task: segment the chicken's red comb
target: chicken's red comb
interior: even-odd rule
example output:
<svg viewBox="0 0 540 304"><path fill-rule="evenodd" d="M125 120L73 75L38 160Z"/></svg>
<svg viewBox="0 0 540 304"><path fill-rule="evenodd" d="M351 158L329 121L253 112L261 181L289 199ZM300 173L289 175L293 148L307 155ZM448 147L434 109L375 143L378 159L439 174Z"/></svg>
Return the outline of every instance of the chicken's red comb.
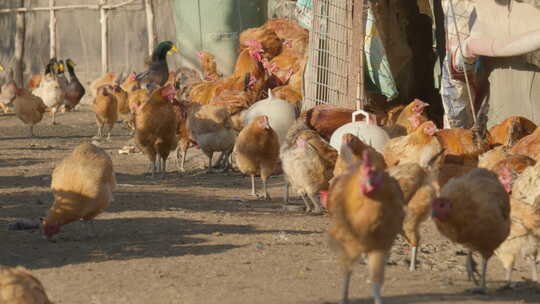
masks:
<svg viewBox="0 0 540 304"><path fill-rule="evenodd" d="M253 39L252 40L248 40L244 42L245 45L252 48L256 49L258 51L262 51L263 49L262 43L260 41Z"/></svg>

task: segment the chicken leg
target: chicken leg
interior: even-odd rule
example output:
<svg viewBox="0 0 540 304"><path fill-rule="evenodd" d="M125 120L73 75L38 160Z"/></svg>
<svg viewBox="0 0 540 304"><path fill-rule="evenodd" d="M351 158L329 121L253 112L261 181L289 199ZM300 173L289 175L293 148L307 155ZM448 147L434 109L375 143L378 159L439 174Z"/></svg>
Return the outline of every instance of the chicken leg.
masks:
<svg viewBox="0 0 540 304"><path fill-rule="evenodd" d="M309 193L308 196L312 203L314 207L312 212L314 213L312 214L318 215L322 214L322 210L320 206L319 200L317 199L313 193Z"/></svg>
<svg viewBox="0 0 540 304"><path fill-rule="evenodd" d="M489 258L483 257L482 258L482 270L481 277L480 288L473 289L472 291L473 293L482 294L486 294L487 292L486 282L487 266Z"/></svg>
<svg viewBox="0 0 540 304"><path fill-rule="evenodd" d="M107 141L110 141L111 133L114 126L114 124L110 124L108 130Z"/></svg>
<svg viewBox="0 0 540 304"><path fill-rule="evenodd" d="M536 259L534 256L531 259L531 264L532 276L532 280L536 282L538 282L538 275Z"/></svg>
<svg viewBox="0 0 540 304"><path fill-rule="evenodd" d="M352 273L351 270L346 270L348 271L344 271L343 281L342 292L342 299L340 303L341 304L348 304L348 297L349 289L351 274Z"/></svg>
<svg viewBox="0 0 540 304"><path fill-rule="evenodd" d="M416 268L417 249L417 246L412 246L411 251L411 258L409 270L412 271L414 271Z"/></svg>
<svg viewBox="0 0 540 304"><path fill-rule="evenodd" d="M55 125L57 124L55 120L55 115L58 109L56 108L58 107L52 107L51 110L52 119L51 121L51 125Z"/></svg>
<svg viewBox="0 0 540 304"><path fill-rule="evenodd" d="M475 278L475 274L478 274L478 272L476 268L476 263L473 258L472 252L473 251L469 250L466 260L466 269L469 281L473 281L475 285L478 285L478 281L476 277Z"/></svg>
<svg viewBox="0 0 540 304"><path fill-rule="evenodd" d="M271 200L271 198L268 192L267 191L267 177L263 176L261 176L263 188L263 193L262 198L266 200Z"/></svg>
<svg viewBox="0 0 540 304"><path fill-rule="evenodd" d="M284 203L287 204L288 204L289 200L289 183L287 182L285 183L284 192Z"/></svg>
<svg viewBox="0 0 540 304"><path fill-rule="evenodd" d="M381 289L384 282L384 273L386 261L386 253L383 251L373 251L368 253L368 263L369 273L372 284L372 288L374 300L374 304L382 304Z"/></svg>
<svg viewBox="0 0 540 304"><path fill-rule="evenodd" d="M306 208L305 212L306 214L311 212L312 210L311 205L308 200L306 196L307 196L306 194L302 194L301 196L305 204Z"/></svg>
<svg viewBox="0 0 540 304"><path fill-rule="evenodd" d="M87 220L83 221L89 226L89 234L88 232L89 237L93 238L97 237L97 234L94 221L92 220L85 221Z"/></svg>
<svg viewBox="0 0 540 304"><path fill-rule="evenodd" d="M255 175L251 175L251 183L252 187L251 194L252 196L257 197L257 195L255 185Z"/></svg>
<svg viewBox="0 0 540 304"><path fill-rule="evenodd" d="M30 125L29 128L29 137L34 137L34 133L33 131L34 125Z"/></svg>
<svg viewBox="0 0 540 304"><path fill-rule="evenodd" d="M207 167L206 173L213 173L212 163L213 153L214 152L208 152L210 153L206 153L209 160L208 169Z"/></svg>

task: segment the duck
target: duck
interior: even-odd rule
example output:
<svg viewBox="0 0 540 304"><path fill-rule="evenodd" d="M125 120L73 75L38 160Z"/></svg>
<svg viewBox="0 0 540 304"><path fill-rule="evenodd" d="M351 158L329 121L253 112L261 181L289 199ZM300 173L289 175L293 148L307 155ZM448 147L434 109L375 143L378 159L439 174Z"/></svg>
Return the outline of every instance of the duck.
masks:
<svg viewBox="0 0 540 304"><path fill-rule="evenodd" d="M70 80L66 87L64 91L65 93L65 98L64 102L66 111L71 111L80 101L84 96L86 92L83 86L80 82L75 72L75 68L76 64L72 59L68 58L66 61L66 65L69 75Z"/></svg>
<svg viewBox="0 0 540 304"><path fill-rule="evenodd" d="M141 85L146 85L146 87L149 91L153 91L155 88L163 86L167 81L169 77L169 73L168 66L166 58L167 55L178 51L177 47L170 41L163 41L157 45L153 52L148 65L148 70L144 72L137 75L135 80L140 81Z"/></svg>

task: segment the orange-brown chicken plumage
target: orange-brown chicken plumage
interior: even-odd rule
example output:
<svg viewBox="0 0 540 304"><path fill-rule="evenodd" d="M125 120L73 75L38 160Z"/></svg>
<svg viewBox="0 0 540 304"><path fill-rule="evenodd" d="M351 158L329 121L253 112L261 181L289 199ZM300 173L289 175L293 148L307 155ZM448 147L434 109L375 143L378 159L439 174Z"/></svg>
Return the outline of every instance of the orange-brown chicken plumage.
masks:
<svg viewBox="0 0 540 304"><path fill-rule="evenodd" d="M274 19L270 19L261 27L274 31L279 38L283 40L302 39L307 39L309 35L308 30L302 27L295 21L287 18L278 18Z"/></svg>
<svg viewBox="0 0 540 304"><path fill-rule="evenodd" d="M540 160L540 128L536 128L534 132L529 135L524 137L520 140L512 147L510 151L514 154L525 155L530 157L538 161Z"/></svg>
<svg viewBox="0 0 540 304"><path fill-rule="evenodd" d="M176 149L178 140L177 137L177 121L171 101L174 97L176 92L173 86L167 86L154 90L151 95L150 99L137 109L135 115L135 140L138 146L149 159L152 170L152 177L156 171L161 172L164 177L166 170L166 162L170 152Z"/></svg>
<svg viewBox="0 0 540 304"><path fill-rule="evenodd" d="M107 152L89 143L83 143L75 148L72 153L56 166L52 174L51 188L54 196L54 202L42 224L42 230L45 236L49 239L60 231L60 226L79 220L91 221L107 207L113 199L112 191L116 188L116 181L112 161Z"/></svg>
<svg viewBox="0 0 540 304"><path fill-rule="evenodd" d="M352 151L353 162L361 161L364 151L368 151L369 158L375 168L379 170L385 170L387 167L383 155L378 152L372 147L366 144L361 140L353 134L347 133L342 136L342 141L341 145L346 145ZM333 172L334 176L338 176L342 174L347 171L348 167L346 162L341 156L338 156L336 161L334 170Z"/></svg>
<svg viewBox="0 0 540 304"><path fill-rule="evenodd" d="M124 122L128 122L128 126L129 125L129 121L132 119L131 115L131 111L129 106L128 97L128 93L122 89L120 85L116 85L112 87L111 93L115 98L117 102L117 116L121 118Z"/></svg>
<svg viewBox="0 0 540 304"><path fill-rule="evenodd" d="M537 261L540 256L539 244L540 240L540 164L525 169L516 180L512 188L511 201L511 231L509 236L501 246L496 250L496 254L502 262L506 272L506 280L510 282L513 267L517 257L521 253L530 264L532 272L532 281L538 281L537 265Z"/></svg>
<svg viewBox="0 0 540 304"><path fill-rule="evenodd" d="M131 72L122 83L121 86L121 88L129 94L131 92L137 90L141 88L141 86L138 80L136 80L136 74L135 72Z"/></svg>
<svg viewBox="0 0 540 304"><path fill-rule="evenodd" d="M193 103L188 101L182 100L174 100L172 103L177 123L177 128L176 133L178 140L178 146L176 152L176 156L177 166L181 173L185 171L185 167L184 167L188 149L194 142L190 139L189 132L187 126L187 120L189 116L192 111Z"/></svg>
<svg viewBox="0 0 540 304"><path fill-rule="evenodd" d="M389 169L388 173L397 180L403 193L406 206L406 214L403 223L403 234L406 240L412 248L411 255L410 270L413 271L416 267L417 248L420 242L420 225L427 219L431 209L431 201L436 196L438 188L437 174L440 163L443 158L442 151L430 161L429 168L425 169L416 163L410 163L399 165Z"/></svg>
<svg viewBox="0 0 540 304"><path fill-rule="evenodd" d="M237 166L241 172L251 176L252 186L252 195L257 196L255 189L255 175L260 175L262 181L263 189L262 197L266 199L270 199L267 189L266 182L268 177L275 171L279 158L279 144L278 137L274 130L272 129L266 116L259 116L241 131L238 136L234 146L234 154Z"/></svg>
<svg viewBox="0 0 540 304"><path fill-rule="evenodd" d="M499 180L505 188L507 192L511 192L515 179L528 167L533 166L537 163L535 160L527 156L521 155L510 155L496 164L492 170L499 176Z"/></svg>
<svg viewBox="0 0 540 304"><path fill-rule="evenodd" d="M234 129L239 132L242 130L243 126L242 116L242 112L250 107L254 102L255 97L255 93L250 91L227 90L221 93L221 94L210 101L210 104L225 107L230 114Z"/></svg>
<svg viewBox="0 0 540 304"><path fill-rule="evenodd" d="M221 78L221 76L217 71L217 66L214 55L206 51L201 50L197 52L197 55L201 63L203 72L203 79L207 81L215 81Z"/></svg>
<svg viewBox="0 0 540 304"><path fill-rule="evenodd" d="M112 93L113 90L112 86L103 86L98 89L96 98L93 104L92 103L92 108L95 114L96 122L98 128L98 132L97 136L102 138L103 134L103 128L106 124L107 128L107 139L110 139L111 132L118 117L118 112L117 101L116 97Z"/></svg>
<svg viewBox="0 0 540 304"><path fill-rule="evenodd" d="M375 169L371 164L366 152L362 162L352 165L352 161L349 157L351 167L348 172L336 178L329 189L328 200L329 211L332 217L332 222L329 233L335 247L339 249L344 268L343 304L348 302L348 287L354 262L363 254L367 254L368 260L369 278L373 285L373 293L376 303L382 303L380 292L383 283L386 258L398 233L402 231L402 227L404 216L404 198L398 182L384 171ZM345 148L340 154L345 155L352 153Z"/></svg>
<svg viewBox="0 0 540 304"><path fill-rule="evenodd" d="M261 44L264 51L263 57L269 60L274 57L278 55L281 51L282 43L280 39L275 32L271 29L263 27L256 28L252 28L244 30L240 35L239 39L240 49L242 50L251 46L251 41L257 41Z"/></svg>
<svg viewBox="0 0 540 304"><path fill-rule="evenodd" d="M453 242L458 243L469 249L467 268L470 279L474 279L472 263L472 251L478 251L482 257L482 273L481 290L485 292L486 286L486 278L487 262L494 252L507 237L510 231L510 204L508 195L498 179L497 175L491 171L480 168L475 168L463 175L452 179L443 186L438 197L432 201L433 217L438 231Z"/></svg>
<svg viewBox="0 0 540 304"><path fill-rule="evenodd" d="M405 130L405 134L409 134L412 132L423 123L428 120L427 115L424 110L428 105L428 104L418 99L416 99L411 102L401 111L397 117L395 125L400 127ZM418 121L415 123L412 122L410 118L417 115Z"/></svg>
<svg viewBox="0 0 540 304"><path fill-rule="evenodd" d="M391 139L384 145L383 153L386 163L390 168L399 164L412 163L416 163L423 167L427 167L427 162L434 156L440 152L442 148L439 142L435 136L436 130L435 123L428 121L419 126L412 134Z"/></svg>
<svg viewBox="0 0 540 304"><path fill-rule="evenodd" d="M517 116L507 118L500 123L494 126L489 129L490 139L490 145L493 146L500 145L504 145L510 147L516 143L522 138L533 133L537 126L531 121L526 118Z"/></svg>
<svg viewBox="0 0 540 304"><path fill-rule="evenodd" d="M10 267L0 266L0 303L7 304L53 304L49 299L41 282L26 269L22 267Z"/></svg>
<svg viewBox="0 0 540 304"><path fill-rule="evenodd" d="M301 117L308 126L319 133L325 140L329 141L334 131L343 125L352 121L352 114L355 110L335 107L330 105L323 104L314 107L302 113Z"/></svg>
<svg viewBox="0 0 540 304"><path fill-rule="evenodd" d="M34 74L30 79L28 82L28 89L30 89L31 90L36 88L40 86L39 85L43 77L43 74Z"/></svg>
<svg viewBox="0 0 540 304"><path fill-rule="evenodd" d="M100 87L108 85L114 85L118 77L117 73L111 72L107 72L107 73L91 82L89 86L92 96L95 97L97 96L97 92Z"/></svg>
<svg viewBox="0 0 540 304"><path fill-rule="evenodd" d="M150 93L148 90L144 89L137 89L137 90L129 92L128 93L128 103L131 113L135 113L136 110L141 106L148 101L150 97Z"/></svg>

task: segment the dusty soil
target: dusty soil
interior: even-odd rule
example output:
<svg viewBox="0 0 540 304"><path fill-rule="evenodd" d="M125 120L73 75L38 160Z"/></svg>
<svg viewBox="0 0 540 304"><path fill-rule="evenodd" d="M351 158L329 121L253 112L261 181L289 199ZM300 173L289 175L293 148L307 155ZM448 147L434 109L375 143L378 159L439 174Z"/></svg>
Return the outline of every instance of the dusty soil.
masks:
<svg viewBox="0 0 540 304"><path fill-rule="evenodd" d="M37 138L26 138L26 128L12 115L0 115L0 264L11 266L22 265L32 270L44 284L52 300L59 304L160 303L237 304L254 303L338 303L341 284L340 272L335 255L327 245L326 236L329 219L325 216L312 216L282 211L283 177L273 177L270 182L271 201L254 200L250 196L249 179L236 172L230 173L205 174L199 171L205 159L198 150L191 149L188 158L188 174L179 174L173 161L169 161L169 172L165 180L155 180L143 175L149 166L143 154L118 155L118 151L130 138L126 130L116 125L111 142L101 142L101 147L109 152L113 160L119 183L112 206L95 220L99 237L89 239L79 223L66 226L54 243L45 241L37 231L7 231L8 223L21 219L37 219L45 215L52 199L49 189L51 173L55 164L78 144L91 140L96 131L93 114L84 106L80 111L58 115L59 125L49 126L49 116L36 127ZM407 268L409 248L401 239L396 242L387 269L383 295L387 303L540 303L540 289L537 284L525 280L531 276L523 260L519 262L513 278L518 282L513 289L498 290L504 285L502 265L495 257L490 261L488 275L489 295L474 295L467 291L473 284L465 279L463 249L441 237L429 220L423 227L424 244L420 247L419 270L410 273ZM373 303L365 265L360 262L355 268L351 288L351 304Z"/></svg>

